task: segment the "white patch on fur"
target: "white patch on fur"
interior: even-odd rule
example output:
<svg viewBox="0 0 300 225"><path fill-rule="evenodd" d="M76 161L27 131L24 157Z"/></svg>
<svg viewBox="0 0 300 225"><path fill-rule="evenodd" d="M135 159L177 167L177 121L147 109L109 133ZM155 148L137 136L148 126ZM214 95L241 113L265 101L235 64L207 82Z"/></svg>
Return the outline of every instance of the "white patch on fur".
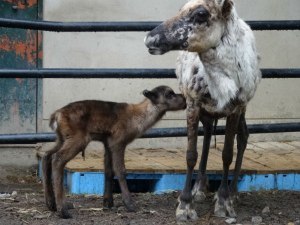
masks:
<svg viewBox="0 0 300 225"><path fill-rule="evenodd" d="M51 127L53 131L56 131L58 126L56 120L52 125L52 127Z"/></svg>
<svg viewBox="0 0 300 225"><path fill-rule="evenodd" d="M195 202L199 202L199 203L203 202L206 198L206 196L204 192L200 190L199 191L200 185L199 183L195 183L195 184L192 190L192 195Z"/></svg>
<svg viewBox="0 0 300 225"><path fill-rule="evenodd" d="M224 200L220 201L218 194L217 192L214 197L215 203L214 214L219 217L226 217L228 213L229 218L230 217L235 218L237 216L233 207L233 201L231 197L228 198ZM220 203L222 202L223 204Z"/></svg>
<svg viewBox="0 0 300 225"><path fill-rule="evenodd" d="M215 49L211 49L203 53L197 53L184 51L179 53L177 61L176 75L178 77L180 89L184 95L197 101L201 99L200 92L195 92L196 88L191 90L189 88L194 76L202 77L208 89L212 99L216 101L216 105L200 102L202 107L211 112L217 112L221 113L228 110L227 105L234 99L240 100L242 104L246 105L252 98L261 79L261 73L259 69L259 63L255 40L253 33L249 26L242 20L240 20L233 7L231 18L228 22L224 38ZM195 66L198 68L198 72L195 76L194 71ZM192 41L201 41L196 38Z"/></svg>
<svg viewBox="0 0 300 225"><path fill-rule="evenodd" d="M55 114L55 119L53 123L52 125L51 123L51 129L54 131L56 131L58 127L58 124L61 119L61 114L58 110Z"/></svg>
<svg viewBox="0 0 300 225"><path fill-rule="evenodd" d="M187 203L181 203L180 199L178 197L178 206L176 210L176 219L179 221L186 221L188 219L194 220L198 219L198 218L197 214L195 210L191 205L190 203L186 204ZM182 206L182 204L185 204L185 207Z"/></svg>
<svg viewBox="0 0 300 225"><path fill-rule="evenodd" d="M157 39L159 39L159 34L156 35L152 37L153 36L147 36L144 38L144 42L147 47L148 43L155 43L153 42Z"/></svg>

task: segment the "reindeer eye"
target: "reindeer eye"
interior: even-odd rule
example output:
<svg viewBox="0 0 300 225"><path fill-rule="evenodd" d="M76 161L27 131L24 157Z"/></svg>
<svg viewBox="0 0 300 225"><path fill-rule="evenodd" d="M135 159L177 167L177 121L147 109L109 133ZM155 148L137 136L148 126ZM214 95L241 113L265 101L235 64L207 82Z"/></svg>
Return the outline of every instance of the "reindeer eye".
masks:
<svg viewBox="0 0 300 225"><path fill-rule="evenodd" d="M210 15L208 11L203 7L201 7L199 8L193 12L190 18L191 22L193 22L193 24L200 24L204 22L206 22Z"/></svg>

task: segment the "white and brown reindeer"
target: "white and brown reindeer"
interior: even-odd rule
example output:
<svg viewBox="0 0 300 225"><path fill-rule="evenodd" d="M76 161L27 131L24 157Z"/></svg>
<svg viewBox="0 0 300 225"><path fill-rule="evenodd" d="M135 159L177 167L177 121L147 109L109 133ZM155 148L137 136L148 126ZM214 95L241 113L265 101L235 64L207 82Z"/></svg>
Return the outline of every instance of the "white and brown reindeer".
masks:
<svg viewBox="0 0 300 225"><path fill-rule="evenodd" d="M204 197L207 181L206 168L214 120L219 118L226 117L225 143L222 154L223 166L223 177L215 198L216 202L214 211L217 216L226 216L235 217L236 213L233 207L233 197L237 190L237 183L242 164L242 160L249 136L245 119L246 106L252 98L261 79L261 74L258 63L258 57L254 35L250 28L237 14L232 0L191 0L184 5L176 16L167 20L147 34L144 42L151 54L160 55L173 50L181 50L177 62L176 74L179 80L179 86L187 101L188 146L186 155L187 165L187 174L185 186L178 200L179 202L176 212L177 220L197 219L197 214L194 208L194 200L200 200ZM199 120L203 123L204 135L203 146L198 175L192 189L192 175L198 157L197 148L197 133ZM229 167L233 159L234 138L237 133L237 156L233 180L228 184Z"/></svg>
<svg viewBox="0 0 300 225"><path fill-rule="evenodd" d="M118 179L124 204L129 211L134 211L135 207L126 183L126 173L124 161L125 147L136 138L140 136L148 129L161 119L167 111L182 110L186 108L186 102L183 94L175 94L173 90L167 86L159 86L150 91L146 90L143 93L146 98L141 103L135 104L109 102L93 100L88 100L71 103L62 108L55 111L50 118L50 126L55 131L57 136L56 145L50 150L46 152L42 159L43 175L43 181L46 205L51 211L58 211L60 217L65 218L71 217L68 210L72 204L65 202L63 186L63 171L66 163L76 156L80 152L84 153L86 147L90 141L94 140L103 142L105 150L104 162L105 168L105 175L103 205L109 208L113 207L113 201L112 188L114 174Z"/></svg>

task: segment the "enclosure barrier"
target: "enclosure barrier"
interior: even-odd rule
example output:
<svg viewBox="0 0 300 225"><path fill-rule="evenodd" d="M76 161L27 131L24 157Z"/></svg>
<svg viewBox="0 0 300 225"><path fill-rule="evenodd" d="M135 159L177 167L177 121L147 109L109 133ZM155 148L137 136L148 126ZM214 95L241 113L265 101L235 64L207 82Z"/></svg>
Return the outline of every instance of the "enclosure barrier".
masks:
<svg viewBox="0 0 300 225"><path fill-rule="evenodd" d="M0 18L0 27L15 28L27 29L48 31L63 32L89 32L93 31L98 32L128 32L149 31L153 29L162 22L97 22L62 22L44 21L40 21L20 20ZM247 21L252 30L300 30L300 20L282 20L280 21Z"/></svg>
<svg viewBox="0 0 300 225"><path fill-rule="evenodd" d="M84 79L91 78L133 78L131 79L138 78L156 79L171 78L176 78L175 69L31 69L27 70L21 69L0 69L0 78L86 78ZM296 69L261 69L263 78L300 78L300 69L294 68Z"/></svg>
<svg viewBox="0 0 300 225"><path fill-rule="evenodd" d="M34 133L32 134L28 133L22 134L8 134L0 135L0 144L35 144L41 142L54 142L56 137L55 133ZM276 124L254 124L248 125L248 129L250 133L254 134L265 133L272 133L291 132L295 132L300 131L300 123L280 123ZM187 128L180 127L178 128L154 128L147 131L141 138L153 138L174 137L182 137L187 136ZM224 135L225 131L225 126L218 126L212 135ZM198 132L198 136L203 136L204 132L202 127L199 127Z"/></svg>
<svg viewBox="0 0 300 225"><path fill-rule="evenodd" d="M27 70L19 69L0 69L0 78L156 78L176 78L174 69L31 69ZM40 21L19 20L0 18L0 27L38 30L60 32L126 32L147 31L151 30L162 22L62 22ZM51 142L55 140L55 133L25 133L23 134L4 134L0 135L0 144L32 144L42 142ZM300 30L300 20L287 20L283 21L246 21L253 30ZM279 123L277 124L258 124L248 125L249 133L267 133L290 132L300 132L300 123ZM141 138L181 137L187 135L187 128L154 128L146 132ZM292 69L262 69L262 74L263 78L300 78L300 68L294 68ZM224 134L225 126L218 126L215 131L215 135L219 135ZM199 127L198 135L203 135L203 128Z"/></svg>

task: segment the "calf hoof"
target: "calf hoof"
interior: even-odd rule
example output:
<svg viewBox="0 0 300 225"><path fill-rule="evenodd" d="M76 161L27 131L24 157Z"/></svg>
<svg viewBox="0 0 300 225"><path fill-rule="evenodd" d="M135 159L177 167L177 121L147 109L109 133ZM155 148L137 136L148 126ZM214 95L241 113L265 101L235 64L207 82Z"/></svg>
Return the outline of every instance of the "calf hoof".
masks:
<svg viewBox="0 0 300 225"><path fill-rule="evenodd" d="M111 198L104 198L103 201L103 207L106 208L110 209L111 208L114 206L113 199Z"/></svg>
<svg viewBox="0 0 300 225"><path fill-rule="evenodd" d="M237 216L233 207L233 200L230 198L225 199L221 197L218 196L218 193L217 193L214 198L216 201L215 205L214 214L219 217L226 217L228 216L233 218L237 217Z"/></svg>
<svg viewBox="0 0 300 225"><path fill-rule="evenodd" d="M193 220L197 220L198 218L197 214L194 208L192 203L187 203L183 202L178 199L178 203L179 203L176 210L176 220L179 221L187 221L188 219Z"/></svg>
<svg viewBox="0 0 300 225"><path fill-rule="evenodd" d="M51 211L57 211L57 209L56 205L55 200L52 200L48 199L47 201L46 199L46 204L48 209Z"/></svg>
<svg viewBox="0 0 300 225"><path fill-rule="evenodd" d="M71 202L66 202L65 205L66 208L69 209L75 209L74 204Z"/></svg>
<svg viewBox="0 0 300 225"><path fill-rule="evenodd" d="M67 209L62 209L61 211L60 209L58 216L59 214L59 217L63 219L67 219L72 218L71 214L69 213Z"/></svg>

